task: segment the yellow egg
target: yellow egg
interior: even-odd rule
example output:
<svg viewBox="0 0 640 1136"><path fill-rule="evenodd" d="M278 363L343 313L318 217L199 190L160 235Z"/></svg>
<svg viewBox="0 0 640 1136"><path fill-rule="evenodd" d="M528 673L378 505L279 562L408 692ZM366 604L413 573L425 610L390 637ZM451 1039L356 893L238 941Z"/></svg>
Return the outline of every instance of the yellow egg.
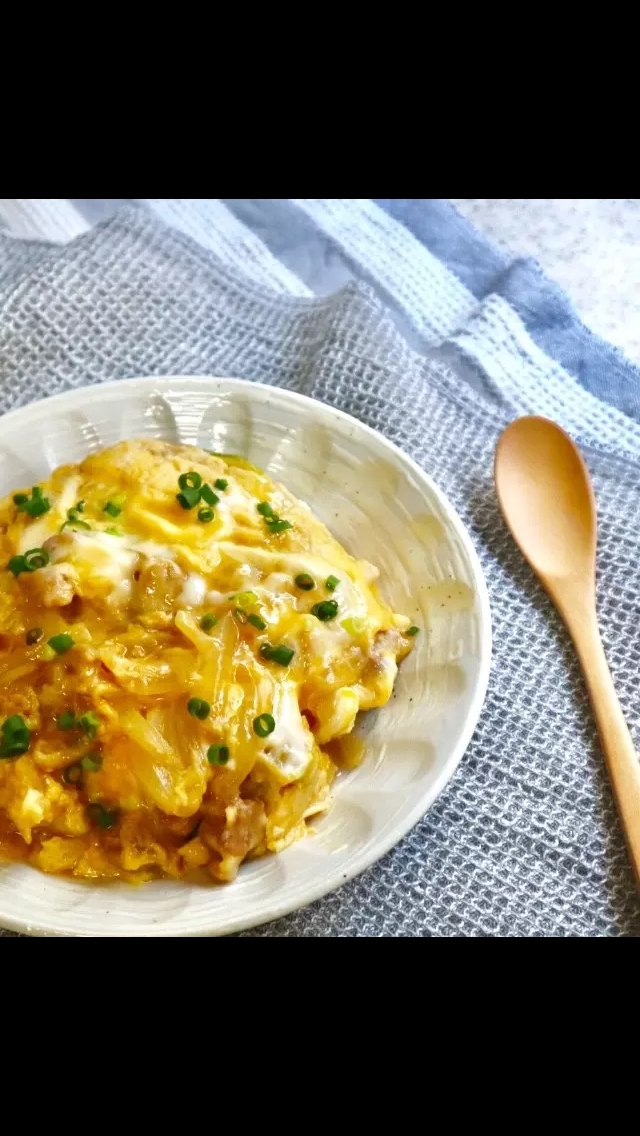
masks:
<svg viewBox="0 0 640 1136"><path fill-rule="evenodd" d="M329 807L338 751L331 743L351 732L359 711L388 701L400 661L409 650L408 620L382 603L375 589L376 567L350 556L302 502L243 459L154 440L124 442L55 471L46 483L20 489L0 503L0 730L0 855L28 861L47 873L69 873L88 879L121 878L137 882L160 876L178 878L202 869L216 880L230 882L244 858L281 850L307 832L307 819Z"/></svg>

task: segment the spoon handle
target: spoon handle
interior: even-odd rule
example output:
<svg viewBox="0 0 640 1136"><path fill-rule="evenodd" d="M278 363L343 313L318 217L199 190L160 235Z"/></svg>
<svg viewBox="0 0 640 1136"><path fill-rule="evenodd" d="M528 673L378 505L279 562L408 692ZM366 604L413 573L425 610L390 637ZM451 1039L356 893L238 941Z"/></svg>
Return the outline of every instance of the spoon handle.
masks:
<svg viewBox="0 0 640 1136"><path fill-rule="evenodd" d="M640 884L640 764L614 686L599 630L594 606L590 605L586 610L566 614L565 618L582 666L616 802L637 882Z"/></svg>

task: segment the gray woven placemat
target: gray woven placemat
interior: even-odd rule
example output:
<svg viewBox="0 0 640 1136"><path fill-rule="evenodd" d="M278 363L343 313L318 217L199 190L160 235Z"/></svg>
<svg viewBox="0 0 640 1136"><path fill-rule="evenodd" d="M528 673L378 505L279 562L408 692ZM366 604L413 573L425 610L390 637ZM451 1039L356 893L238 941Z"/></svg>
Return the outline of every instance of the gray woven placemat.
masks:
<svg viewBox="0 0 640 1136"><path fill-rule="evenodd" d="M384 433L417 460L448 494L471 531L486 573L494 622L494 660L486 704L473 740L451 784L422 821L390 854L356 880L310 907L248 935L638 935L640 912L578 667L561 624L511 542L498 513L490 476L496 436L509 417L508 407L481 397L451 371L412 352L369 289L356 285L321 300L291 299L269 294L226 270L209 252L132 208L63 248L17 244L0 235L0 406L3 411L56 391L123 377L164 373L229 375L285 386L337 406ZM640 646L640 536L640 471L635 463L588 452L600 511L599 597L606 646L625 712L636 739L640 722L636 693Z"/></svg>

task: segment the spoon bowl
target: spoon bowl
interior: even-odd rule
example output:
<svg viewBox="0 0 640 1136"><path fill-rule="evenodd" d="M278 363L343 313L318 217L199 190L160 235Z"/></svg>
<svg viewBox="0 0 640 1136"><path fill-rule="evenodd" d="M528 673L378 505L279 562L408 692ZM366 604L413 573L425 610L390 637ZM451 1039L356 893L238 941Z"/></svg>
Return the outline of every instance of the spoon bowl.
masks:
<svg viewBox="0 0 640 1136"><path fill-rule="evenodd" d="M502 434L496 451L495 472L496 486L501 508L514 537L536 573L541 576L562 578L589 575L595 579L597 524L595 498L585 463L569 436L557 425L542 417L527 417L516 420Z"/></svg>
<svg viewBox="0 0 640 1136"><path fill-rule="evenodd" d="M516 543L556 605L571 636L583 670L609 774L636 878L640 883L640 765L613 684L597 623L595 581L597 526L595 497L586 465L574 442L556 423L535 416L519 418L505 429L497 444L494 473L497 495L503 515Z"/></svg>

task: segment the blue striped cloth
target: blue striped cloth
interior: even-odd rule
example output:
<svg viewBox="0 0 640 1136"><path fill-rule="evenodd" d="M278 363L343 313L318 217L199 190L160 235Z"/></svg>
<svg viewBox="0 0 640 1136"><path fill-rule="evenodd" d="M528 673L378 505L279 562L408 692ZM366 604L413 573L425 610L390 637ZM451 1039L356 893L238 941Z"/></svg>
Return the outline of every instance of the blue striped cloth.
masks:
<svg viewBox="0 0 640 1136"><path fill-rule="evenodd" d="M457 776L417 827L380 864L326 899L254 934L441 935L638 935L638 902L578 669L559 621L501 524L491 484L491 463L499 432L513 415L538 412L559 421L584 447L594 479L600 513L599 598L605 644L632 734L640 734L636 690L640 651L640 532L640 385L636 369L580 323L567 298L530 260L511 259L491 245L445 201L365 200L153 200L134 202L95 200L0 201L0 411L69 387L137 374L227 374L285 385L346 409L399 443L434 476L458 509L476 542L491 595L495 648L486 706Z"/></svg>
<svg viewBox="0 0 640 1136"><path fill-rule="evenodd" d="M354 278L369 283L391 310L409 343L422 352L452 363L470 384L490 392L516 413L540 413L555 418L583 443L640 455L640 372L618 350L589 331L578 318L567 295L544 274L535 260L509 257L478 232L448 201L404 199L146 199L138 201L170 226L178 228L255 281L282 293L303 296L330 294ZM31 241L66 242L113 215L126 201L117 199L31 200L0 200L0 228Z"/></svg>

